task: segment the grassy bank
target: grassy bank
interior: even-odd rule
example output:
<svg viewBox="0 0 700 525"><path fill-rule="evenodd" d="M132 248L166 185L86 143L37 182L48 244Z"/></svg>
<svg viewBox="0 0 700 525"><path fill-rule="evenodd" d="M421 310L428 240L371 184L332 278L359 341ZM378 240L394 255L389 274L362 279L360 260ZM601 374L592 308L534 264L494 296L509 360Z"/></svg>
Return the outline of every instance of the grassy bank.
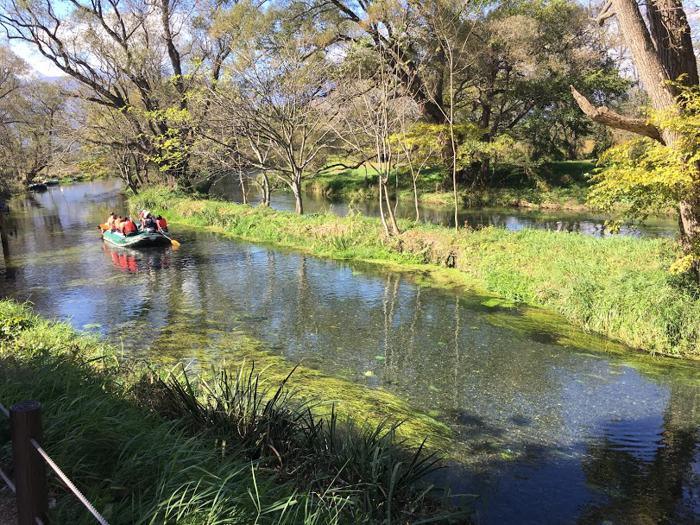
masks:
<svg viewBox="0 0 700 525"><path fill-rule="evenodd" d="M473 188L460 190L458 197L460 204L466 207L521 207L537 209L556 209L579 210L588 209L585 202L588 186L587 174L595 167L594 161L569 161L544 164L535 177L527 177L519 173L506 172L495 174L489 188ZM340 198L348 200L360 200L376 197L377 174L371 169L363 167L353 169L338 169L327 171L307 181L304 187L307 192L323 195L328 198ZM445 176L441 170L433 168L422 173L418 181L419 200L425 204L439 206L450 206L454 203L452 192L440 189ZM410 174L404 171L398 170L400 199L413 200Z"/></svg>
<svg viewBox="0 0 700 525"><path fill-rule="evenodd" d="M700 304L697 287L685 276L671 276L667 270L678 254L673 240L623 237L601 238L536 230L513 232L491 228L476 231L462 230L458 232L438 226L403 222L404 233L398 239L384 239L379 220L360 216L311 215L300 217L290 213L208 200L197 200L157 189L144 192L130 201L134 208L144 207L166 213L171 220L198 227L204 227L246 240L286 246L324 257L365 260L434 272L455 282L478 288L507 299L550 308L577 326L621 341L634 348L675 356L700 357Z"/></svg>
<svg viewBox="0 0 700 525"><path fill-rule="evenodd" d="M23 399L38 399L44 404L44 446L111 523L251 524L404 523L425 519L445 523L435 499L424 495L423 477L433 469L435 457L405 445L390 426L367 427L344 420L333 414L323 418L313 415L313 405L296 397L284 380L267 380L248 365L234 372L220 371L203 380L183 373L165 374L146 366L117 359L113 349L97 339L77 333L66 324L49 322L33 314L28 308L10 301L0 301L0 401L8 405ZM50 516L54 523L92 523L91 518L53 477L49 488L57 503ZM0 463L7 466L9 452L7 423L0 419Z"/></svg>

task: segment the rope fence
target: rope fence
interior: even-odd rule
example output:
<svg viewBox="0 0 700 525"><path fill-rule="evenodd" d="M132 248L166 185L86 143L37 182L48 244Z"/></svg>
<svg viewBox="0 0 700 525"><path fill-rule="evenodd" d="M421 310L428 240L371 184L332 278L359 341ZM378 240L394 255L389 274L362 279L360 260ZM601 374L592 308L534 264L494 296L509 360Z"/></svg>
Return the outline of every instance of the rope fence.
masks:
<svg viewBox="0 0 700 525"><path fill-rule="evenodd" d="M0 468L0 478L15 495L17 505L18 525L43 525L46 520L46 514L48 510L48 491L45 465L47 464L68 489L90 513L100 525L109 525L107 521L96 509L41 446L41 404L35 401L23 401L12 406L9 410L0 403L0 413L10 420L10 424L14 470L14 481Z"/></svg>

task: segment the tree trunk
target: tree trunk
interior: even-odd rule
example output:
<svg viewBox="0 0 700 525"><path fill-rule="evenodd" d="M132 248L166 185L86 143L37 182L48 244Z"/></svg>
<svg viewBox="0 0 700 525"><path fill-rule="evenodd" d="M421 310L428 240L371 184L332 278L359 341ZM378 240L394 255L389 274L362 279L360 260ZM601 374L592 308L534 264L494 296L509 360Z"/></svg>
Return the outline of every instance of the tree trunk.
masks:
<svg viewBox="0 0 700 525"><path fill-rule="evenodd" d="M647 4L648 30L636 0L612 0L612 4L619 22L621 30L632 53L637 70L655 109L662 110L674 105L678 89L667 82L672 81L680 81L688 85L698 85L697 65L690 34L690 28L680 0L653 0ZM696 184L691 194L679 204L679 209L682 245L685 252L697 254L700 247L700 187ZM677 139L668 130L662 130L663 141L671 148Z"/></svg>
<svg viewBox="0 0 700 525"><path fill-rule="evenodd" d="M696 254L700 253L700 196L696 185L696 190L693 195L688 195L679 205L679 221L681 232L681 242L683 249L686 254ZM697 274L698 267L696 263L695 268Z"/></svg>
<svg viewBox="0 0 700 525"><path fill-rule="evenodd" d="M669 81L681 82L692 87L698 85L698 70L688 21L681 0L650 0L646 5L646 21L636 0L610 0L597 19L601 22L613 15L617 17L621 33L630 50L641 81L656 111L675 106L678 88ZM603 124L653 138L671 147L677 142L674 134L667 130L659 130L642 119L632 119L618 114L606 108L596 108L572 87L572 94L582 110L594 120ZM679 203L679 222L682 246L685 252L697 256L700 250L700 181L696 181L689 195Z"/></svg>
<svg viewBox="0 0 700 525"><path fill-rule="evenodd" d="M414 198L415 214L415 219L417 223L420 219L419 203L417 185L417 176L412 173L413 193Z"/></svg>
<svg viewBox="0 0 700 525"><path fill-rule="evenodd" d="M240 189L241 187L242 198L242 202L243 204L247 204L247 200L246 189L244 182L243 173L242 169L239 168L238 170Z"/></svg>
<svg viewBox="0 0 700 525"><path fill-rule="evenodd" d="M262 174L262 190L263 194L262 205L269 207L270 205L270 200L271 194L269 180L267 175L264 171Z"/></svg>
<svg viewBox="0 0 700 525"><path fill-rule="evenodd" d="M425 100L420 103L420 107L423 118L428 122L434 124L444 124L446 120L445 112L438 103L432 100Z"/></svg>
<svg viewBox="0 0 700 525"><path fill-rule="evenodd" d="M301 183L301 177L298 173L294 178L292 182L291 188L295 198L295 212L300 215L304 215L303 207Z"/></svg>
<svg viewBox="0 0 700 525"><path fill-rule="evenodd" d="M380 175L380 181L384 181L381 183L384 187L384 196L392 232L393 235L398 235L401 233L397 223L395 214L392 206L390 200L387 184L387 178L385 178Z"/></svg>
<svg viewBox="0 0 700 525"><path fill-rule="evenodd" d="M383 227L385 235L388 237L390 236L390 231L386 219L384 208L384 188L383 177L379 174L378 181L378 188L379 190L378 195L379 203L380 217Z"/></svg>

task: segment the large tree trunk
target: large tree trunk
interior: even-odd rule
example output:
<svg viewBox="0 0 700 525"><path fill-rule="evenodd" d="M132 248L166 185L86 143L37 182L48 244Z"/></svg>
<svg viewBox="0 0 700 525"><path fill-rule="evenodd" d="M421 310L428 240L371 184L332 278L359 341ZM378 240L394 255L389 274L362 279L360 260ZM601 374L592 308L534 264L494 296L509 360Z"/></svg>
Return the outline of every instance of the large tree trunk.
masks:
<svg viewBox="0 0 700 525"><path fill-rule="evenodd" d="M675 81L690 85L698 85L698 71L690 33L690 28L680 0L655 0L647 4L647 14L650 30L648 32L637 3L632 0L613 0L613 4L621 29L632 52L635 63L641 79L655 109L664 109L674 105L678 89L668 81ZM700 187L696 184L690 194L679 204L680 232L683 249L688 254L697 253L700 246ZM676 139L669 131L662 130L663 142L672 147Z"/></svg>
<svg viewBox="0 0 700 525"><path fill-rule="evenodd" d="M681 0L651 0L646 3L646 22L636 0L609 0L597 18L602 22L613 15L617 18L621 32L630 50L641 81L655 109L662 110L674 106L679 89L672 82L693 86L698 84L698 68L692 42L690 28ZM581 109L594 120L603 124L653 138L671 147L677 139L670 131L657 129L643 120L625 117L605 108L596 108L572 87L572 92ZM696 181L695 185L679 205L679 221L682 245L686 253L696 255L700 250L700 181Z"/></svg>

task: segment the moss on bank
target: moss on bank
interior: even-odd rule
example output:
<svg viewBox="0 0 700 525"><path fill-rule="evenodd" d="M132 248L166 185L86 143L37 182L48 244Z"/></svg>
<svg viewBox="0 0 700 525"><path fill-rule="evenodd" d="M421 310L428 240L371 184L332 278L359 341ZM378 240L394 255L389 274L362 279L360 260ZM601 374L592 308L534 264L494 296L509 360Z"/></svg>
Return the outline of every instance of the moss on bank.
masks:
<svg viewBox="0 0 700 525"><path fill-rule="evenodd" d="M629 237L594 238L590 236L534 230L511 232L495 228L456 231L439 226L402 222L404 233L397 239L384 238L379 220L360 216L344 217L321 214L304 216L218 201L192 199L160 188L140 193L129 201L134 208L144 207L166 213L172 221L216 231L250 241L271 243L300 250L322 257L363 260L449 274L450 279L511 300L553 309L577 326L618 340L634 348L675 356L700 357L700 301L697 288L687 276L672 276L666 271L678 254L676 242L666 239L641 239Z"/></svg>
<svg viewBox="0 0 700 525"><path fill-rule="evenodd" d="M0 300L0 401L8 405L23 399L40 399L44 408L44 446L111 523L262 524L326 524L404 522L427 518L429 522L450 523L450 518L441 518L437 500L424 496L423 477L432 470L433 457L406 447L389 426L363 427L335 416L321 420L310 412L312 406L298 399L278 377L264 379L251 371L209 376L206 383L195 377L165 376L144 365L117 359L112 348L96 338L75 332L68 324L45 321L14 301ZM49 515L55 523L91 523L91 517L58 482L51 481L51 491L58 503ZM0 419L0 463L9 463L8 426Z"/></svg>

